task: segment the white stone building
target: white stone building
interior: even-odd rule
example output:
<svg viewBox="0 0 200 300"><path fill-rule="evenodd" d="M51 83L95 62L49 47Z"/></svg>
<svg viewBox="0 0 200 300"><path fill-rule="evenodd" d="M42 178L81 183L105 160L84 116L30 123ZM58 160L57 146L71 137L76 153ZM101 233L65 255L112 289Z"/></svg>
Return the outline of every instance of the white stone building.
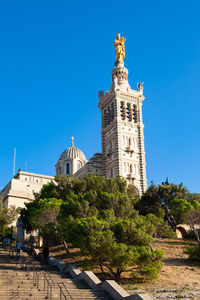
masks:
<svg viewBox="0 0 200 300"><path fill-rule="evenodd" d="M55 179L54 178L53 176L50 176L32 173L26 172L19 170L18 172L5 187L1 190L0 195L3 199L5 205L9 207L12 206L20 207L21 208L25 207L24 203L35 200L34 199L34 193L39 193L43 185L48 183Z"/></svg>
<svg viewBox="0 0 200 300"><path fill-rule="evenodd" d="M124 61L115 61L115 67L112 71L112 84L110 90L105 93L102 91L99 92L99 102L98 106L101 111L101 125L102 153L97 153L87 162L82 151L74 146L73 141L71 147L65 150L56 164L56 173L60 175L72 175L76 177L82 177L89 173L102 175L108 178L114 178L119 175L125 178L129 182L134 184L139 194L143 194L147 187L144 142L142 115L142 103L144 99L143 92L143 83L137 84L137 90L131 89L128 80L128 71L124 66Z"/></svg>
<svg viewBox="0 0 200 300"><path fill-rule="evenodd" d="M132 182L137 189L139 194L143 194L147 187L145 158L144 145L144 141L142 115L142 103L144 99L142 83L139 83L137 90L132 90L128 82L128 70L124 67L124 63L120 61L117 61L112 72L112 85L109 91L104 94L104 92L99 92L99 107L101 110L102 128L101 132L102 138L102 153L103 157L102 170L102 175L107 177L114 178L119 175L125 178L128 182Z"/></svg>
<svg viewBox="0 0 200 300"><path fill-rule="evenodd" d="M3 202L7 207L14 206L17 208L24 208L26 203L34 200L34 193L39 193L43 185L48 183L54 180L54 176L50 176L26 172L19 170L18 172L4 188L0 192L0 196L3 200ZM23 241L25 237L31 236L25 232L22 227L20 220L15 220L10 226L17 228L17 240ZM32 235L37 237L37 232L33 232Z"/></svg>

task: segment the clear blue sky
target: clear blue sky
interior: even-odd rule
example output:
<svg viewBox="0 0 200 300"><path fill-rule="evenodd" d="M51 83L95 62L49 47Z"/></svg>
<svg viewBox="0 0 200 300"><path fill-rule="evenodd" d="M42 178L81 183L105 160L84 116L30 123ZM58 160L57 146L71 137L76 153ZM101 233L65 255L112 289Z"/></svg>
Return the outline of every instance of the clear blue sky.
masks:
<svg viewBox="0 0 200 300"><path fill-rule="evenodd" d="M199 119L200 105L200 1L171 0L87 1L48 0L12 1L0 1L0 130L1 134L0 161L0 188L7 184L12 175L14 147L17 149L16 162L16 171L20 167L23 171L27 162L28 171L51 175L55 175L55 164L63 150L71 145L71 136L75 136L75 146L79 147L89 159L96 152L101 152L100 121L100 112L98 106L98 90L109 90L111 83L111 73L115 59L114 41L116 33L120 33L127 38L125 66L129 69L129 82L132 88L136 88L137 82L144 82L144 92L146 99L143 106L143 113L148 185L152 179L156 183L160 183L168 176L170 182L178 183L183 182L191 192L200 192L199 184L200 178L200 123Z"/></svg>

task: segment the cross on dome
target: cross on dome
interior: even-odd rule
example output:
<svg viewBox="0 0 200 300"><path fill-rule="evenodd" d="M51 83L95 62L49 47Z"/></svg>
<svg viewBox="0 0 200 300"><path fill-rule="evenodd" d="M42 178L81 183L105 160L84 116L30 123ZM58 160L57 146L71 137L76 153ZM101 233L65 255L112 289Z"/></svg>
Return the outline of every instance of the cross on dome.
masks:
<svg viewBox="0 0 200 300"><path fill-rule="evenodd" d="M71 137L72 143L72 147L74 147L74 137L73 136Z"/></svg>

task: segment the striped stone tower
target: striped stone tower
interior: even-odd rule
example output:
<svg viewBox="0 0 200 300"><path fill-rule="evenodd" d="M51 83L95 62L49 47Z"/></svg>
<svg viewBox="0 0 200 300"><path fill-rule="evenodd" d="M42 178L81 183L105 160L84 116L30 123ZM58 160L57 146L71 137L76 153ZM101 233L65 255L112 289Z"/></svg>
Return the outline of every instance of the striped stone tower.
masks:
<svg viewBox="0 0 200 300"><path fill-rule="evenodd" d="M137 83L137 90L132 90L128 82L128 69L124 67L124 62L125 52L124 45L125 39L118 34L115 41L116 57L115 67L112 71L112 84L110 90L105 93L102 91L99 92L99 107L101 110L102 128L101 132L102 140L102 152L103 158L102 173L105 177L114 178L118 175L125 177L127 181L134 184L139 194L143 194L147 187L144 142L142 114L142 103L144 99L143 92L143 83Z"/></svg>

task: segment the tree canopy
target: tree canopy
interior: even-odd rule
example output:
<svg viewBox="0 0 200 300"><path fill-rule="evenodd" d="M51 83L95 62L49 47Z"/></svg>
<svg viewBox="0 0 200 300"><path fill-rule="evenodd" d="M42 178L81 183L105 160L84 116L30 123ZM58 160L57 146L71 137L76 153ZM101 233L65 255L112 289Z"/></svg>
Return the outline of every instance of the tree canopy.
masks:
<svg viewBox="0 0 200 300"><path fill-rule="evenodd" d="M43 186L41 192L36 195L36 201L26 204L26 208L21 210L21 219L26 229L31 230L38 229L42 235L48 232L52 232L60 238L68 251L67 242L72 243L75 247L79 247L83 253L89 256L99 264L102 270L106 267L112 275L118 280L123 272L134 269L142 276L151 277L156 277L161 267L162 250L153 250L150 244L156 227L151 221L149 216L140 216L135 208L138 198L135 192L134 186L128 185L124 179L119 177L115 179L107 179L101 176L90 174L81 179L60 176L56 177L56 181Z"/></svg>
<svg viewBox="0 0 200 300"><path fill-rule="evenodd" d="M189 211L194 209L200 205L198 194L191 194L187 189L182 183L178 185L171 183L167 180L161 184L156 186L153 182L144 194L139 201L136 206L140 213L144 215L151 214L164 218L175 233L177 225L186 222L186 216Z"/></svg>
<svg viewBox="0 0 200 300"><path fill-rule="evenodd" d="M55 182L44 185L40 193L35 196L36 200L26 204L25 208L21 210L21 218L24 228L29 231L37 229L43 237L46 233L54 234L64 245L67 253L69 254L68 243L81 249L82 253L90 257L99 264L103 273L105 268L118 280L123 272L130 271L134 276L137 273L148 278L155 278L159 273L161 266L162 251L152 249L151 244L153 236L164 237L176 237L175 233L177 224L185 223L189 223L194 232L197 232L191 221L194 217L194 213L200 210L200 204L198 194L191 194L182 184L176 185L167 181L157 186L152 184L140 198L136 195L134 186L128 185L124 179L120 177L113 179L107 179L98 175L90 174L80 179L72 177L57 176Z"/></svg>
<svg viewBox="0 0 200 300"><path fill-rule="evenodd" d="M3 200L4 199L0 198L0 234L1 238L5 237L9 225L15 220L16 220L18 213L19 215L19 211L15 206L11 206L8 208L5 204L4 206Z"/></svg>

